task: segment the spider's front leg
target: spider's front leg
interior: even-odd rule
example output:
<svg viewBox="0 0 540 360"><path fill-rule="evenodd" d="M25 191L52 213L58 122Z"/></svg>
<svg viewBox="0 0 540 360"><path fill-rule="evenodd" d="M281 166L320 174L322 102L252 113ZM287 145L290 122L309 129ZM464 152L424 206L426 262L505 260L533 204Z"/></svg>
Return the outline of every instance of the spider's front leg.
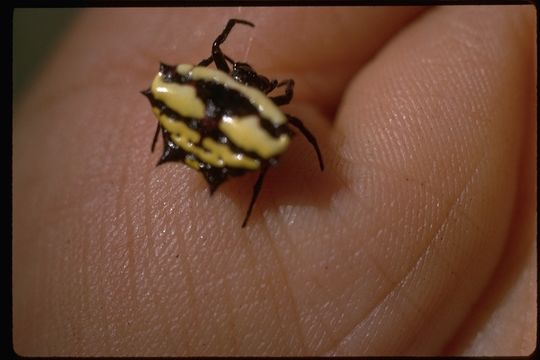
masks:
<svg viewBox="0 0 540 360"><path fill-rule="evenodd" d="M315 137L304 125L301 120L288 114L285 114L288 120L288 123L292 125L298 129L304 136L313 147L316 153L319 163L321 171L325 170L324 169L324 165L321 152L317 141Z"/></svg>
<svg viewBox="0 0 540 360"><path fill-rule="evenodd" d="M213 62L214 62L217 68L222 71L228 73L230 72L229 66L227 64L227 56L223 54L220 45L224 43L235 24L242 24L254 27L254 24L248 21L239 19L230 19L222 32L215 40L212 47L212 53L210 57L201 61L197 66L207 66Z"/></svg>
<svg viewBox="0 0 540 360"><path fill-rule="evenodd" d="M286 86L285 90L285 94L277 96L271 97L270 98L274 103L275 104L279 106L289 104L292 99L293 95L294 87L294 80L290 79L289 79L279 82L274 88L278 88L285 85Z"/></svg>

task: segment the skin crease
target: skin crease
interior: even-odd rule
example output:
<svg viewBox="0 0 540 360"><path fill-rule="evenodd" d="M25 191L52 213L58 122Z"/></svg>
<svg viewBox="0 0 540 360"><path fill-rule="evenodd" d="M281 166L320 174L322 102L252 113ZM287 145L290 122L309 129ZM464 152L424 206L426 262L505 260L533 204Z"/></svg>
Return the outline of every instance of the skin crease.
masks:
<svg viewBox="0 0 540 360"><path fill-rule="evenodd" d="M528 355L534 350L536 329L536 184L535 157L536 148L534 8L525 6L457 6L434 8L334 8L106 9L85 11L14 112L13 151L13 342L16 353L27 356L88 355ZM210 198L202 176L181 163L155 167L162 144L151 154L150 145L156 121L145 98L137 92L149 86L160 61L171 63L196 62L208 56L211 43L232 16L255 22L256 28L238 26L222 48L237 61L248 61L259 72L279 79L294 78L297 85L294 101L284 109L302 119L319 140L327 169L319 172L314 151L302 136L296 136L277 168L271 169L247 228L240 228L257 174L228 181Z"/></svg>

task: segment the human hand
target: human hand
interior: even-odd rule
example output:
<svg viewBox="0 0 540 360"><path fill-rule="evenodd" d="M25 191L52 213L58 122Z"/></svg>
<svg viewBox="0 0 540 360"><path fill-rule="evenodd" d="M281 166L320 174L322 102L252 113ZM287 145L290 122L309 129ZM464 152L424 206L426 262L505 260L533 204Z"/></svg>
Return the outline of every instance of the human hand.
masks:
<svg viewBox="0 0 540 360"><path fill-rule="evenodd" d="M23 355L435 355L439 354L524 355L534 350L536 327L535 119L534 8L470 6L433 8L341 8L104 9L85 12L15 112L13 142L13 326L15 351ZM149 85L161 61L169 63L197 62L207 56L212 42L230 17L251 20L256 28L236 27L222 48L236 60L249 62L261 75L296 79L295 97L286 111L302 119L319 140L327 168L321 174L311 146L298 135L276 169L271 168L247 228L240 228L256 173L228 181L210 198L201 175L179 163L154 167L160 154L148 151L156 121L140 91Z"/></svg>

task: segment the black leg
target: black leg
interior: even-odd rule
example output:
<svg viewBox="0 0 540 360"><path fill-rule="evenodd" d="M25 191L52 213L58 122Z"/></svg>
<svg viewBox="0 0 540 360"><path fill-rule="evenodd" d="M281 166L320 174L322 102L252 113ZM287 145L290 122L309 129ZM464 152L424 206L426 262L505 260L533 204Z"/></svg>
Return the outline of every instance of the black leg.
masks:
<svg viewBox="0 0 540 360"><path fill-rule="evenodd" d="M212 55L208 58L203 60L196 65L199 66L203 66L205 67L209 65L213 62L213 57ZM230 57L225 54L223 54L224 57L229 63L234 64L235 62Z"/></svg>
<svg viewBox="0 0 540 360"><path fill-rule="evenodd" d="M247 222L250 216L255 202L261 189L263 181L268 169L268 165L264 165L255 184L253 189L253 193L245 218L243 222L242 227L243 229L247 224Z"/></svg>
<svg viewBox="0 0 540 360"><path fill-rule="evenodd" d="M281 81L282 82L278 83L276 87L280 87L284 85L286 85L285 94L280 96L270 97L270 98L274 103L275 104L279 106L289 104L293 96L294 84L294 80L290 79L287 80Z"/></svg>
<svg viewBox="0 0 540 360"><path fill-rule="evenodd" d="M225 28L222 32L216 39L213 44L212 49L212 57L215 64L218 69L227 73L230 71L226 61L226 59L219 46L226 40L229 33L235 24L239 23L254 27L253 23L244 20L236 19L230 19L227 24Z"/></svg>
<svg viewBox="0 0 540 360"><path fill-rule="evenodd" d="M234 62L232 70L230 74L236 81L240 83L250 87L254 87L258 89L262 92L266 94L270 92L278 86L278 80L270 80L264 76L257 74L255 70L247 63L241 62Z"/></svg>
<svg viewBox="0 0 540 360"><path fill-rule="evenodd" d="M320 166L321 171L325 170L324 169L324 166L322 156L316 139L311 133L303 124L299 119L287 114L286 115L290 124L296 127L306 138L312 145L314 148L316 152Z"/></svg>
<svg viewBox="0 0 540 360"><path fill-rule="evenodd" d="M196 65L199 66L203 66L205 67L209 65L213 62L213 57L211 56L208 58L203 60Z"/></svg>
<svg viewBox="0 0 540 360"><path fill-rule="evenodd" d="M155 135L154 135L151 147L151 152L153 152L155 148L155 146L157 141L160 128L160 123L158 122L155 133Z"/></svg>

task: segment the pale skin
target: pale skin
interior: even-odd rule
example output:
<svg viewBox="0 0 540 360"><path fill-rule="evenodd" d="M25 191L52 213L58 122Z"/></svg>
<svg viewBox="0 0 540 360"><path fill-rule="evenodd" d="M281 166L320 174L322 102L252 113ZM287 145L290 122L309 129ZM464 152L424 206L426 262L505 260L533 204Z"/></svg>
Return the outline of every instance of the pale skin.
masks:
<svg viewBox="0 0 540 360"><path fill-rule="evenodd" d="M431 8L348 8L107 9L85 11L14 111L13 134L13 345L20 355L526 355L534 351L536 327L536 208L535 17L533 7L472 7ZM172 64L196 62L208 57L212 41L233 16L254 22L255 28L238 25L222 48L237 61L249 62L259 73L280 79L293 78L297 84L294 100L284 110L303 120L319 141L327 169L321 174L313 149L302 136L295 136L287 152L269 173L246 229L240 227L257 173L227 182L210 198L203 176L181 163L155 167L160 151L149 152L156 121L147 101L139 92L149 86L161 61Z"/></svg>

